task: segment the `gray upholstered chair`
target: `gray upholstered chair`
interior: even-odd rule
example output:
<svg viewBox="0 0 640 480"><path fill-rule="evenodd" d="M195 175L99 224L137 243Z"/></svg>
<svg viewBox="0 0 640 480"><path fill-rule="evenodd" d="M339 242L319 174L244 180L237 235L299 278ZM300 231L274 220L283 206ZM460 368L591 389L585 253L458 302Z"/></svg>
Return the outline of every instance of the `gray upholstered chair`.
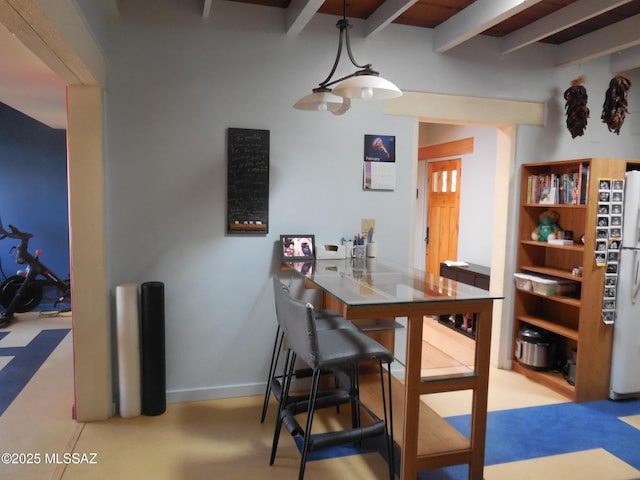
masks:
<svg viewBox="0 0 640 480"><path fill-rule="evenodd" d="M272 353L261 415L261 424L265 420L271 394L279 401L282 388L282 375L278 373L278 366L284 338L284 334L278 322ZM343 318L339 313L329 310L316 310L316 327L318 331L338 329L357 329L354 323ZM274 289L281 289L290 294L289 288L276 277L274 277ZM310 371L303 369L295 371L298 377L310 376Z"/></svg>
<svg viewBox="0 0 640 480"><path fill-rule="evenodd" d="M277 319L287 339L288 348L283 387L274 433L270 465L274 462L283 424L293 437L298 436L302 439L302 447L299 480L303 480L308 454L314 451L339 445L358 443L367 438L385 436L388 457L390 480L394 479L393 427L390 365L393 361L393 355L381 345L360 331L351 329L338 329L318 331L314 308L295 299L282 288L278 279L274 277L274 287ZM360 362L377 360L379 365L383 413L383 420L359 400L358 366ZM312 435L313 420L316 409L350 401L353 408L351 428ZM304 402L290 402L288 398L297 358L305 362L312 370L311 390ZM341 369L346 368L350 371L351 379L345 390L336 390L335 395L318 396L322 371ZM304 428L296 421L296 415L304 410L308 416ZM370 415L371 421L363 425L360 420L361 410ZM385 377L383 364L386 364L388 390L385 389Z"/></svg>

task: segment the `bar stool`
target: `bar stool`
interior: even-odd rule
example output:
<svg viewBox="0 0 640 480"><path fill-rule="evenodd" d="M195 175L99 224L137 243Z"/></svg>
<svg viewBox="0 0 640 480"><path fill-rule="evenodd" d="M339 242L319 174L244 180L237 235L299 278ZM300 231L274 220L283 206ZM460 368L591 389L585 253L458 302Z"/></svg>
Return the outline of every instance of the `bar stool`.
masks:
<svg viewBox="0 0 640 480"><path fill-rule="evenodd" d="M284 383L274 433L270 465L274 463L281 431L283 424L293 437L300 436L303 442L298 480L303 480L308 454L314 451L339 445L358 443L365 439L383 435L386 437L390 479L394 480L394 454L391 379L390 366L394 356L381 345L358 330L340 329L318 331L313 306L296 300L276 285L274 280L277 319L288 341L287 357L285 364ZM359 394L358 363L377 359L379 366L384 419L380 419L370 408L360 402ZM314 413L320 408L351 401L352 409L352 428L323 433L312 436ZM303 402L289 402L288 398L297 356L312 369L311 391ZM323 371L347 367L353 379L346 387L324 397L318 397L320 377ZM360 410L365 410L373 422L363 426L360 421ZM298 423L295 416L305 410L307 417L305 429ZM387 365L388 401L385 387L383 362Z"/></svg>
<svg viewBox="0 0 640 480"><path fill-rule="evenodd" d="M284 334L278 322L272 353L263 404L260 422L264 424L271 394L279 401L282 389L282 376L277 373L278 364L282 350L284 338ZM337 329L358 329L354 323L343 318L339 313L328 310L316 310L316 325L317 331L321 331ZM274 292L281 290L290 293L289 288L285 285L276 277L274 277ZM296 371L297 378L307 377L311 375L310 369Z"/></svg>

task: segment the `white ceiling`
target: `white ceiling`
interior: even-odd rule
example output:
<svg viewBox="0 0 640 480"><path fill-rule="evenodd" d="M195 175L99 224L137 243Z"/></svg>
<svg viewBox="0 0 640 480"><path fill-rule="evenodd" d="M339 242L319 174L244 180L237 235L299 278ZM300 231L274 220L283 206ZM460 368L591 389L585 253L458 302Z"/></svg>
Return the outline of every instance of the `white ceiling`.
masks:
<svg viewBox="0 0 640 480"><path fill-rule="evenodd" d="M60 129L66 128L66 84L37 57L19 40L0 23L0 102L5 104L53 128Z"/></svg>

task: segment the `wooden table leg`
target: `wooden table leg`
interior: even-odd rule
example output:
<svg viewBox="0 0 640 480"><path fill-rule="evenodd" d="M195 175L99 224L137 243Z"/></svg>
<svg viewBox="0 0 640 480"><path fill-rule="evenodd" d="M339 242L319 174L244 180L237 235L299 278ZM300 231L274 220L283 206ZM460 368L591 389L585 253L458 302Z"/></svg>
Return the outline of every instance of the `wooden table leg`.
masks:
<svg viewBox="0 0 640 480"><path fill-rule="evenodd" d="M473 395L470 438L472 450L472 460L469 466L469 480L482 480L483 476L486 435L487 407L488 395L488 382L490 358L492 319L492 313L490 305L486 310L478 313L476 335L475 369L480 379L484 379L474 391Z"/></svg>
<svg viewBox="0 0 640 480"><path fill-rule="evenodd" d="M405 480L415 480L417 473L417 456L420 402L421 361L422 349L423 316L408 316L406 354L405 387L405 407L403 419L403 440L401 452L400 479Z"/></svg>

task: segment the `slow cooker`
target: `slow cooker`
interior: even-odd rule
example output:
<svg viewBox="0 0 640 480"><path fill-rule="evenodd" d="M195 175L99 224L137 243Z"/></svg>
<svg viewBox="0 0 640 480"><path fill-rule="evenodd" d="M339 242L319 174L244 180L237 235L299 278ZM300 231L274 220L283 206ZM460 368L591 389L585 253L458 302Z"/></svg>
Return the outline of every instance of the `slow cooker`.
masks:
<svg viewBox="0 0 640 480"><path fill-rule="evenodd" d="M555 344L550 333L531 327L523 327L519 331L515 347L515 357L519 363L526 367L537 370L548 370L553 368L555 364Z"/></svg>

